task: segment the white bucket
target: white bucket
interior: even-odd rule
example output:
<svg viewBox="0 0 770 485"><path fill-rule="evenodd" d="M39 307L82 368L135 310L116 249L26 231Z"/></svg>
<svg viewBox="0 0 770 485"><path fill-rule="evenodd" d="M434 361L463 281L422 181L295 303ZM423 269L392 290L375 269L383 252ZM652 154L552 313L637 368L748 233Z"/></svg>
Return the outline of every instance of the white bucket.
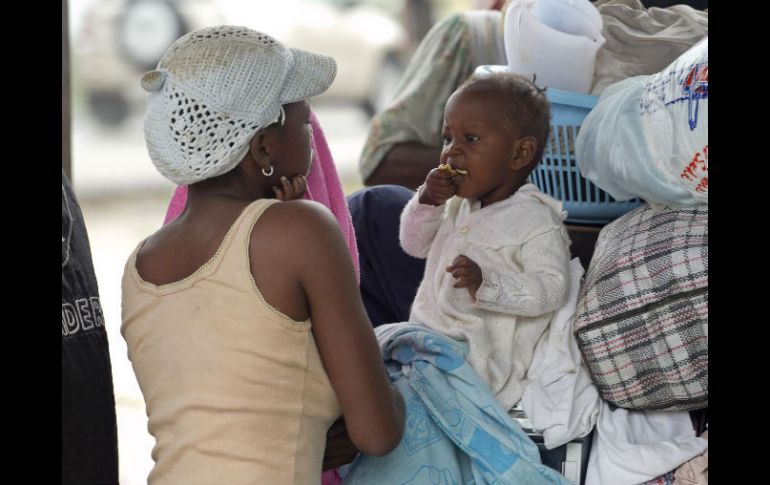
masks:
<svg viewBox="0 0 770 485"><path fill-rule="evenodd" d="M512 71L528 77L536 75L536 83L542 87L547 87L588 94L592 85L597 51L606 41L601 34L602 20L596 8L587 1L566 0L520 0L511 3L506 12L504 34L505 47L508 64ZM537 19L535 13L542 15L547 22L565 31L558 30Z"/></svg>
<svg viewBox="0 0 770 485"><path fill-rule="evenodd" d="M538 0L534 5L533 14L536 19L555 30L572 35L577 35L594 39L601 37L603 23L600 13L589 0Z"/></svg>

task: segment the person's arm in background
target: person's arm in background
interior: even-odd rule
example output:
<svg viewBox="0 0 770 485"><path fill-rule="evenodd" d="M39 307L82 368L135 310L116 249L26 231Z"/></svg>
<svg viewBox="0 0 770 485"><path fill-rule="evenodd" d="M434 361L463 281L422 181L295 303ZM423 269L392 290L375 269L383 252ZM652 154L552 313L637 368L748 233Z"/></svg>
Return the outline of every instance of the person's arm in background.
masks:
<svg viewBox="0 0 770 485"><path fill-rule="evenodd" d="M62 483L88 483L119 484L117 422L109 345L88 235L80 205L68 179L62 169L62 436Z"/></svg>
<svg viewBox="0 0 770 485"><path fill-rule="evenodd" d="M500 13L492 11L476 11L452 15L434 26L421 43L411 60L397 88L391 105L373 118L359 164L359 170L366 185L396 184L414 189L424 181L429 171L438 165L441 146L440 136L444 107L451 93L473 73L478 64L505 64L500 25Z"/></svg>
<svg viewBox="0 0 770 485"><path fill-rule="evenodd" d="M394 145L386 154L380 163L366 181L366 185L382 185L386 184L401 185L413 189L419 186L424 180L429 171L438 165L441 147L436 147L424 145L418 142L407 142Z"/></svg>

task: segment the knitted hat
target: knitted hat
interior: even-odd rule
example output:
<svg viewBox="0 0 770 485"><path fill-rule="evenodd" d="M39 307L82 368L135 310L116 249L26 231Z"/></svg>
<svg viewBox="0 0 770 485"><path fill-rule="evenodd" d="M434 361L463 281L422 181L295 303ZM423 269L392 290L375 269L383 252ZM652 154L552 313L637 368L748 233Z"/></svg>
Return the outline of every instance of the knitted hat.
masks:
<svg viewBox="0 0 770 485"><path fill-rule="evenodd" d="M287 48L269 36L244 27L218 26L203 29L186 34L171 45L159 62L156 69L145 74L141 80L142 87L149 92L144 127L145 139L150 157L161 174L176 184L187 185L223 174L235 168L248 151L250 140L258 130L284 118L282 105L306 99L324 92L331 84L336 74L336 63L333 58L296 49Z"/></svg>

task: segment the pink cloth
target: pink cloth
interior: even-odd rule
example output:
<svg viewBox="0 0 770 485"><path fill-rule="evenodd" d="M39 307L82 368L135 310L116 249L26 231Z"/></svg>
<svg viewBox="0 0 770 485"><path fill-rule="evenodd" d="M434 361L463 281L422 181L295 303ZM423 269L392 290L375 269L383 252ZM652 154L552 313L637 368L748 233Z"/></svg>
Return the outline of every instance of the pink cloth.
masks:
<svg viewBox="0 0 770 485"><path fill-rule="evenodd" d="M331 210L338 222L347 242L357 278L360 278L358 253L355 234L351 217L336 168L323 132L315 114L311 111L310 120L312 131L311 144L314 152L314 156L307 182L307 190L304 196L305 199L316 201L324 205ZM163 225L173 220L182 212L186 204L187 186L178 186L172 196Z"/></svg>
<svg viewBox="0 0 770 485"><path fill-rule="evenodd" d="M322 477L322 485L342 485L342 480L338 474L336 469L331 469L323 472Z"/></svg>

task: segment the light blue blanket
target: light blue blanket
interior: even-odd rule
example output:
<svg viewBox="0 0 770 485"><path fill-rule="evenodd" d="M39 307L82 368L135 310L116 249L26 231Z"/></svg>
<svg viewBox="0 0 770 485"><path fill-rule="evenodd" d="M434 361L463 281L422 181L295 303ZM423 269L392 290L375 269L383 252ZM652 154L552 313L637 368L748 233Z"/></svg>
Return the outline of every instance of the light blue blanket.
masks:
<svg viewBox="0 0 770 485"><path fill-rule="evenodd" d="M375 329L391 380L404 397L407 410L405 431L401 442L395 450L383 457L360 455L352 465L344 480L345 485L366 484L389 485L506 485L571 484L555 471L542 465L537 447L527 436L518 424L507 415L481 379L465 360L467 346L421 326L409 324L391 324Z"/></svg>

